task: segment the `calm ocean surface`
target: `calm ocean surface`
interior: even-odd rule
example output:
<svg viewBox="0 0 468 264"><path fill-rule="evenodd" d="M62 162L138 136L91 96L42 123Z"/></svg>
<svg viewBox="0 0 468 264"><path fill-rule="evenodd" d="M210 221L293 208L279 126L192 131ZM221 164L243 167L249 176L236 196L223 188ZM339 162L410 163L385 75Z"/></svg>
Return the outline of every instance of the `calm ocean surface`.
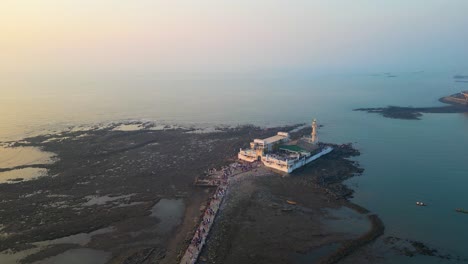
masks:
<svg viewBox="0 0 468 264"><path fill-rule="evenodd" d="M249 123L268 126L304 122L309 123L313 117L325 126L319 131L319 140L340 143L354 142L363 154L357 159L365 169L364 175L349 180L348 184L356 191L354 201L380 215L386 226L386 235L422 241L444 253L468 257L468 215L454 213L456 207L468 208L468 114L427 114L419 121L411 121L387 119L377 115L350 111L355 108L393 105L408 106L425 106L442 105L436 100L441 96L468 89L468 83L454 83L453 73L405 73L393 78L365 75L268 78L246 76L240 77L187 77L161 78L150 76L124 77L110 75L105 77L73 77L39 78L24 80L6 77L0 80L0 140L17 139L46 130L55 130L74 125L133 119L139 119L190 124L242 124ZM397 262L414 263L442 263L438 258L401 258ZM430 205L424 208L415 206L415 201L423 201Z"/></svg>

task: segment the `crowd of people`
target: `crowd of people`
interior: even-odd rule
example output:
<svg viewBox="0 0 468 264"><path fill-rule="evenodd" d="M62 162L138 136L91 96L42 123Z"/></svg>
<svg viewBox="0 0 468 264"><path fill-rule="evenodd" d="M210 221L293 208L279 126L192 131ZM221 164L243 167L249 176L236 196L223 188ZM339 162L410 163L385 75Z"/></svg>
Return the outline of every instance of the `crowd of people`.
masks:
<svg viewBox="0 0 468 264"><path fill-rule="evenodd" d="M240 170L240 172L244 172L249 171L253 169L257 166L257 162L249 163L237 163L237 162L231 164L227 166L223 166L219 171L215 168L209 169L204 173L209 176L212 175L220 174L223 179L227 179L227 177L228 177L235 174L236 170Z"/></svg>
<svg viewBox="0 0 468 264"><path fill-rule="evenodd" d="M254 163L234 163L229 166L233 168L234 169L240 169L242 173L243 172L249 171L251 170L257 166L257 162L252 162Z"/></svg>
<svg viewBox="0 0 468 264"><path fill-rule="evenodd" d="M218 187L213 195L208 202L207 207L202 217L202 221L198 227L184 256L182 259L181 263L186 264L191 264L195 263L210 229L212 223L218 210L222 200L227 191L228 178L236 174L236 173L249 171L255 168L257 164L253 163L234 163L228 166L224 166L219 171L215 168L207 170L207 175L220 175L215 179L208 180L209 183L216 183Z"/></svg>
<svg viewBox="0 0 468 264"><path fill-rule="evenodd" d="M215 193L208 202L207 207L203 215L201 223L197 229L189 247L187 250L184 264L188 264L195 263L197 257L200 252L204 242L207 236L212 223L215 217L216 213L219 208L221 202L226 192L226 185L222 185L224 186L219 186Z"/></svg>

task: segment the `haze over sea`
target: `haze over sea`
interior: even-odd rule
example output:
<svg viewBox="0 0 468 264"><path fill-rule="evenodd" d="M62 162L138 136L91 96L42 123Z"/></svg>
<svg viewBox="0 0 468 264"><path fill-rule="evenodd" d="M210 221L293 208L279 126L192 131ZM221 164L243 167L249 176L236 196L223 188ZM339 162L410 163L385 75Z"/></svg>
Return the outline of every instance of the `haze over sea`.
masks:
<svg viewBox="0 0 468 264"><path fill-rule="evenodd" d="M399 0L377 1L308 0L288 1L268 0L126 1L104 0L50 0L32 1L0 0L0 142L20 139L38 134L56 132L72 127L133 120L152 121L161 124L201 125L205 126L254 124L259 126L310 123L315 117L324 127L319 130L319 140L334 143L353 142L363 155L356 158L365 170L362 176L352 178L347 183L355 192L353 201L379 215L386 226L385 235L420 241L444 254L468 258L468 215L454 212L455 207L468 209L468 114L425 114L421 120L399 120L351 110L358 108L388 106L438 106L440 97L468 89L467 78L455 83L454 75L468 76L468 0ZM390 256L387 263L450 263L435 257L417 257ZM12 160L0 146L0 168ZM381 237L372 247L387 256ZM7 153L22 158L28 156L18 149ZM426 207L415 206L416 200L428 203ZM36 151L32 156L33 163L40 154Z"/></svg>
<svg viewBox="0 0 468 264"><path fill-rule="evenodd" d="M439 105L438 98L467 88L467 84L453 82L453 72L428 73L424 72L408 73L391 73L397 76L391 78L382 73L308 76L301 74L276 77L247 75L173 75L169 77L158 75L121 76L117 75L41 78L24 80L6 77L1 79L0 84L6 95L0 98L0 141L18 139L29 135L62 129L71 126L126 120L151 120L156 122L185 124L234 125L247 123L264 126L299 123L309 123L314 117L324 126L319 132L320 140L335 143L353 142L362 153L357 159L365 169L364 175L350 179L348 183L356 192L353 201L378 214L387 226L385 236L395 236L425 242L430 246L451 254L467 258L466 247L468 240L467 216L453 211L456 207L468 208L468 162L468 114L425 114L420 121L388 119L377 115L351 111L355 108L392 105L409 106L428 106ZM409 263L440 263L441 259L424 257L397 259ZM424 201L429 207L415 207L415 201Z"/></svg>

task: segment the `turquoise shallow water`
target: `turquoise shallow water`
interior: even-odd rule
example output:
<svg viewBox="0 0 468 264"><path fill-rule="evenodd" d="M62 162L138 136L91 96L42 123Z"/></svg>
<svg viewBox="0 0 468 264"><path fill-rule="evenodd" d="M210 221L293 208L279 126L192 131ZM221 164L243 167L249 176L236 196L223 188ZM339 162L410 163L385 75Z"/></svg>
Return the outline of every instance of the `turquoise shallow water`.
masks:
<svg viewBox="0 0 468 264"><path fill-rule="evenodd" d="M365 75L272 78L219 76L164 79L148 76L131 77L109 76L104 77L44 78L36 80L0 80L5 95L0 98L0 140L18 138L45 129L50 130L59 129L71 125L131 119L144 119L186 123L275 125L308 122L315 117L324 127L319 132L320 140L339 143L354 142L363 154L357 159L365 169L365 173L346 182L356 191L353 201L380 215L386 225L386 234L422 241L449 253L468 257L466 250L468 243L468 216L455 213L454 207L468 208L468 114L427 114L419 121L395 120L361 112L352 112L352 108L397 105L427 106L439 105L438 98L468 88L467 83L455 83L451 73L398 73L396 78ZM404 260L410 263L426 263L433 260L416 258ZM414 206L416 201L423 201L430 205L423 208Z"/></svg>
<svg viewBox="0 0 468 264"><path fill-rule="evenodd" d="M466 116L460 115L439 114L424 116L423 120L418 122L394 120L387 120L373 116L373 125L368 127L366 134L356 135L357 146L363 153L358 159L366 170L363 176L349 180L348 184L356 190L354 201L379 214L386 224L386 234L410 239L423 241L434 247L444 250L456 255L466 256L466 247L468 240L467 216L453 212L456 207L468 207L468 196L466 189L468 178L468 166L467 137L468 121ZM420 208L415 205L415 201L424 201L429 206Z"/></svg>

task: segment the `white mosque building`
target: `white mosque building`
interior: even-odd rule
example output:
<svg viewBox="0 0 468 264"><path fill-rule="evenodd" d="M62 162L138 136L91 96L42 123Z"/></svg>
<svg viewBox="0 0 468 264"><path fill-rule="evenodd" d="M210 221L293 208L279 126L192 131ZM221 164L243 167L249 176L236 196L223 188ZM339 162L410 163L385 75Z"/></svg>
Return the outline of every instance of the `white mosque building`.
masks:
<svg viewBox="0 0 468 264"><path fill-rule="evenodd" d="M250 149L240 149L238 155L238 159L249 162L260 161L267 167L275 169L284 172L290 173L299 168L331 152L334 149L328 146L322 147L317 144L318 140L317 135L317 123L315 119L312 123L312 132L310 136L304 137L296 141L291 141L288 132L278 132L277 135L264 139L254 139L254 141L250 143Z"/></svg>

